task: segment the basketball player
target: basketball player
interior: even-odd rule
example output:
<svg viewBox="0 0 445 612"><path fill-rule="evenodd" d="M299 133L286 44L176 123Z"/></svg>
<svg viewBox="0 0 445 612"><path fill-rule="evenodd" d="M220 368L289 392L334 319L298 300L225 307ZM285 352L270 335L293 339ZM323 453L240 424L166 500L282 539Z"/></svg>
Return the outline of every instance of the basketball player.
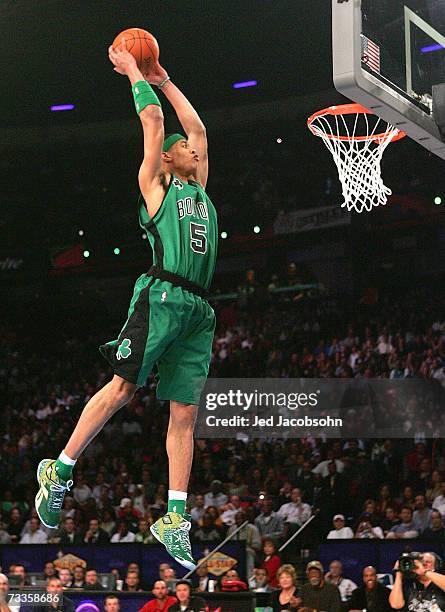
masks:
<svg viewBox="0 0 445 612"><path fill-rule="evenodd" d="M206 298L215 268L218 232L216 210L205 192L208 172L207 142L205 128L196 111L158 63L142 76L135 60L122 43L116 50L109 48L109 56L115 71L129 78L137 111L143 127L144 157L139 173L140 198L139 220L151 243L154 265L136 281L127 319L117 339L100 347L101 353L113 364L114 376L86 405L71 437L57 460L45 459L40 462L37 473L40 488L36 498L36 508L42 522L48 527L58 527L65 492L72 486L72 471L78 457L103 427L110 417L132 399L136 390L144 385L155 363L158 371L157 398L170 401L170 417L166 444L169 463L168 513L151 526L152 534L163 544L174 559L188 569L195 569L189 538L190 516L185 513L188 486L193 454L193 434L199 396L208 373L215 322L214 313ZM147 80L159 87L173 106L187 137L176 134L165 137L162 108L155 93Z"/></svg>

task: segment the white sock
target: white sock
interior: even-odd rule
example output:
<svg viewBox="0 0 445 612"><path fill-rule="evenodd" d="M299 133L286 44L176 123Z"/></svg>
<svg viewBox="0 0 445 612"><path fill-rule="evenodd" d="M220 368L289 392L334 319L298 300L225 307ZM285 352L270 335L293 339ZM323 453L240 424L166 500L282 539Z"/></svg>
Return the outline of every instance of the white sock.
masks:
<svg viewBox="0 0 445 612"><path fill-rule="evenodd" d="M168 490L168 500L181 500L186 501L187 499L187 492L178 491L174 490Z"/></svg>
<svg viewBox="0 0 445 612"><path fill-rule="evenodd" d="M59 456L58 459L64 464L69 466L73 466L75 465L77 460L74 460L69 457L68 456L64 451L62 451Z"/></svg>

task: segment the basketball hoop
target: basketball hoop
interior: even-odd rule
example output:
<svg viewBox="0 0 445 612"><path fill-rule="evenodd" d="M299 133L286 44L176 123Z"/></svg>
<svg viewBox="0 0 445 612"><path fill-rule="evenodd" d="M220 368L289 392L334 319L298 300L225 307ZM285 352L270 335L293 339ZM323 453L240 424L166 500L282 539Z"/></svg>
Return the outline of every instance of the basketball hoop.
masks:
<svg viewBox="0 0 445 612"><path fill-rule="evenodd" d="M382 130L386 122L359 104L348 104L337 106L332 106L314 113L307 121L308 127L315 136L322 138L325 144L332 154L337 167L342 189L344 200L342 207L346 207L348 211L354 210L358 212L371 211L373 207L386 204L388 196L392 193L390 189L384 185L381 175L381 159L386 148L390 143L403 138L406 134L390 124L386 124L386 129Z"/></svg>

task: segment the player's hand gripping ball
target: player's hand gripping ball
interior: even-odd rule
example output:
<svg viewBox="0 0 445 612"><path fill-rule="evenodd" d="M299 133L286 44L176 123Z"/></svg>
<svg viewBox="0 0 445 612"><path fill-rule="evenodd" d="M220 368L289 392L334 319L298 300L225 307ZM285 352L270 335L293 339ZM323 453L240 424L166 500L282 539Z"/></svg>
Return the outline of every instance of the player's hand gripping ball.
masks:
<svg viewBox="0 0 445 612"><path fill-rule="evenodd" d="M118 34L112 44L113 50L121 49L124 42L125 47L128 52L132 54L136 61L138 68L143 74L148 73L153 66L158 63L159 57L159 46L154 36L147 31L139 28L130 28Z"/></svg>

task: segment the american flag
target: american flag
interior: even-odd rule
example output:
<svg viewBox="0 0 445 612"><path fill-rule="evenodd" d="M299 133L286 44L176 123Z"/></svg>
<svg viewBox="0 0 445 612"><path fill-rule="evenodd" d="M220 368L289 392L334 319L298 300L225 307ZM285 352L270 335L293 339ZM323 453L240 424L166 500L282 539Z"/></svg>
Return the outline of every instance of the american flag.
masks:
<svg viewBox="0 0 445 612"><path fill-rule="evenodd" d="M369 38L362 34L361 36L362 42L362 62L371 68L374 72L380 73L380 47Z"/></svg>

